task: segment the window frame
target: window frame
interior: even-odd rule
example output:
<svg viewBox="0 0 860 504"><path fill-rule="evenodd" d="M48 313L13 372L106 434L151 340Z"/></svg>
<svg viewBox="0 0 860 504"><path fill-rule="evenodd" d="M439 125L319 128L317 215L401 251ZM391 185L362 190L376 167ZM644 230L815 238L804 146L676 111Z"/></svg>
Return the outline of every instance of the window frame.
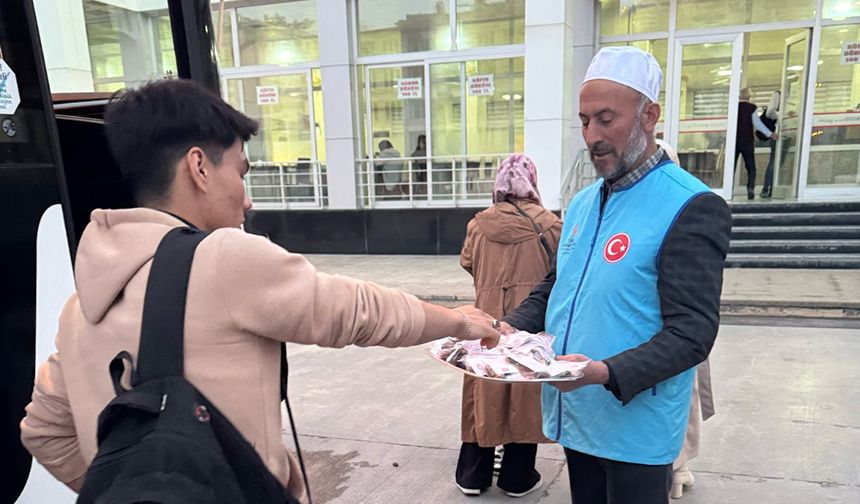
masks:
<svg viewBox="0 0 860 504"><path fill-rule="evenodd" d="M359 65L396 63L403 58L410 60L426 59L440 57L454 53L461 54L485 54L489 51L494 51L514 49L520 49L524 55L525 40L520 44L509 44L493 46L482 46L463 49L459 49L459 34L457 14L457 0L448 0L450 37L449 49L439 50L405 52L394 54L363 56L360 53L359 39L360 33L358 10L358 0L349 0L349 8L351 20L350 24L352 29L352 47L351 54L354 64Z"/></svg>

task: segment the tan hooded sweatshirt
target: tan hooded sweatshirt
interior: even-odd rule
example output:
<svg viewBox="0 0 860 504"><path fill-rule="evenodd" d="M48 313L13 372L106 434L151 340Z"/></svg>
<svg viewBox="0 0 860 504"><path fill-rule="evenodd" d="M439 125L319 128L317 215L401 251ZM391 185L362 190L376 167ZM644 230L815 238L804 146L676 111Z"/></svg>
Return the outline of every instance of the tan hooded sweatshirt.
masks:
<svg viewBox="0 0 860 504"><path fill-rule="evenodd" d="M232 228L216 230L197 247L190 275L185 322L185 377L210 399L256 449L267 466L297 497L305 494L299 471L283 443L280 408L280 341L342 348L347 345L396 347L421 344L425 320L421 302L411 295L353 279L319 273L303 256L291 253L261 237ZM184 223L164 212L140 208L127 210L95 210L83 235L77 255L75 277L77 292L68 299L60 318L56 344L58 350L39 369L32 398L21 424L22 442L34 457L61 481L68 483L81 479L96 454L97 416L114 395L108 370L110 360L123 349L137 357L145 286L156 248L167 231Z"/></svg>

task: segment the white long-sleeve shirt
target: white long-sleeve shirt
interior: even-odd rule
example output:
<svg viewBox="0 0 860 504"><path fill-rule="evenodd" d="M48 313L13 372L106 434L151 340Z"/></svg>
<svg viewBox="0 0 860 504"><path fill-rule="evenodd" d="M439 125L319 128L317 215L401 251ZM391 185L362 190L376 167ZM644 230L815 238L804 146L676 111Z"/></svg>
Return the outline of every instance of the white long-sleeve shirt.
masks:
<svg viewBox="0 0 860 504"><path fill-rule="evenodd" d="M752 121L754 126L756 130L769 137L774 133L764 125L757 112L752 112Z"/></svg>

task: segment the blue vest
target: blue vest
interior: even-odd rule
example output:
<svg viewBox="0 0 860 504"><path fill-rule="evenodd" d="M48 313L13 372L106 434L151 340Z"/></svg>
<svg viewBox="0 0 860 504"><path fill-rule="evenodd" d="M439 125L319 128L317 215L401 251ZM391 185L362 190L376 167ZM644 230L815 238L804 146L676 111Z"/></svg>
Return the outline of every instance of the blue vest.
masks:
<svg viewBox="0 0 860 504"><path fill-rule="evenodd" d="M594 360L601 360L645 343L661 330L663 325L658 284L658 259L667 234L678 215L695 196L709 190L703 183L673 163L664 161L631 187L612 191L601 213L600 206L602 179L579 192L570 204L566 214L557 259L557 278L548 302L545 324L547 332L555 335L554 349L557 354L583 354ZM543 430L546 436L573 450L608 459L641 464L659 465L672 463L679 453L684 439L690 406L694 369L689 369L637 395L625 406L601 385L591 385L563 394L549 384L542 387Z"/></svg>

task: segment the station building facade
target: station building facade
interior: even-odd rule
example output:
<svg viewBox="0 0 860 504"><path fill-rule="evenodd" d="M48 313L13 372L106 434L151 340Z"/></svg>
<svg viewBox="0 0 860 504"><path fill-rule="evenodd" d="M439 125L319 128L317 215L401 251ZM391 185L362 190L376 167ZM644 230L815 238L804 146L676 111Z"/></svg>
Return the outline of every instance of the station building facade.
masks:
<svg viewBox="0 0 860 504"><path fill-rule="evenodd" d="M213 0L210 5L223 96L229 103L261 122L261 132L246 145L253 169L246 182L257 209L355 210L360 209L479 207L489 204L495 166L509 153L526 152L538 165L540 189L547 207L560 210L574 191L593 177L582 137L577 108L579 86L592 55L602 46L633 45L653 54L664 70L660 136L678 149L683 165L727 200L746 199L746 172L735 158L738 101L742 88L749 88L753 102L763 107L779 91L779 139L775 148L774 200L860 201L860 1L836 0ZM36 9L52 93L109 92L177 74L166 0L36 0ZM770 157L769 143L761 142L756 149L759 189Z"/></svg>

